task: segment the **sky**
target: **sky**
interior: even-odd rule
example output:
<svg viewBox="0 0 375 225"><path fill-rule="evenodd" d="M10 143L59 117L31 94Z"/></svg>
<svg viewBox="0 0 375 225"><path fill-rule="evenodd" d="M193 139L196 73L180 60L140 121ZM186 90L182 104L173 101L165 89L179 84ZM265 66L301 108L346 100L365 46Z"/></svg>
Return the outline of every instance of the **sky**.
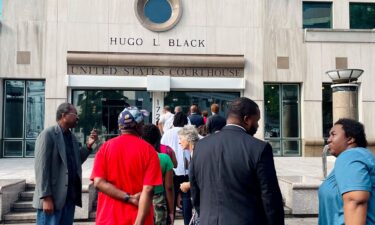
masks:
<svg viewBox="0 0 375 225"><path fill-rule="evenodd" d="M0 20L2 20L2 12L3 6L2 8L3 4L3 0L0 0Z"/></svg>

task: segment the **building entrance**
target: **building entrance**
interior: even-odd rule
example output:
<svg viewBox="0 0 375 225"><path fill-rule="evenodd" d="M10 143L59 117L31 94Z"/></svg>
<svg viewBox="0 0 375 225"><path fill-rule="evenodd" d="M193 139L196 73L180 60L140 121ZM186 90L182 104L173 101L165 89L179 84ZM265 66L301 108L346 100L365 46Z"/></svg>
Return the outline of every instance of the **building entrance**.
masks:
<svg viewBox="0 0 375 225"><path fill-rule="evenodd" d="M227 113L229 104L236 98L240 97L240 92L212 92L208 91L204 92L192 91L172 91L167 93L164 99L164 105L169 105L172 109L176 106L181 106L184 112L188 113L190 109L190 106L194 104L197 105L200 111L208 111L210 116L210 106L214 103L218 104L220 108L219 114L225 117Z"/></svg>
<svg viewBox="0 0 375 225"><path fill-rule="evenodd" d="M74 132L81 144L85 143L90 131L95 127L99 133L99 138L101 141L105 141L111 138L115 137L119 134L117 121L119 113L127 106L136 106L141 109L145 109L150 112L152 105L149 92L145 91L123 90L72 90L72 102L78 110L79 122L77 126L74 130ZM147 118L146 123L150 122L152 118Z"/></svg>

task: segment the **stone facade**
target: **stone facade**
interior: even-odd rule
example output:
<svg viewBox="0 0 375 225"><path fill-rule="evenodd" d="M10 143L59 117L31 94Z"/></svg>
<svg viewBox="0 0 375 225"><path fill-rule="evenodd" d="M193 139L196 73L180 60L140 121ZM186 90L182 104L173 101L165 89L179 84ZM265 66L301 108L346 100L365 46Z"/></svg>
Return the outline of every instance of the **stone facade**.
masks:
<svg viewBox="0 0 375 225"><path fill-rule="evenodd" d="M141 25L135 14L133 0L68 0L64 1L52 0L3 0L3 18L0 24L0 79L44 79L46 83L46 99L45 126L54 124L56 107L62 102L69 100L72 87L68 85L67 57L69 51L84 52L173 54L226 55L243 55L245 60L244 73L244 87L240 93L256 101L264 111L264 83L297 83L301 85L301 133L302 143L309 143L319 139L323 144L322 131L322 84L331 82L324 72L336 68L342 58L346 58L344 63L349 68L359 68L365 71L359 81L360 85L358 102L359 112L358 119L365 124L368 139L375 139L375 125L373 117L375 110L375 96L370 85L375 84L375 72L374 55L375 49L374 30L364 31L349 31L349 0L333 0L333 30L302 30L302 0L209 0L201 1L197 0L181 1L183 10L181 18L177 25L169 31L155 32L148 30ZM322 145L302 145L302 156L316 155L322 149ZM265 120L261 119L258 137L263 138ZM0 90L0 99L4 90Z"/></svg>

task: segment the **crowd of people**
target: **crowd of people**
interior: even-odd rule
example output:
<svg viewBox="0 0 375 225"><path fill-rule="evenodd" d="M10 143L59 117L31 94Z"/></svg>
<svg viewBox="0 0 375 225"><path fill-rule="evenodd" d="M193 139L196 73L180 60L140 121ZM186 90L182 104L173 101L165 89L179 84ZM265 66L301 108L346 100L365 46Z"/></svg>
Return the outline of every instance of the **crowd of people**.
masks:
<svg viewBox="0 0 375 225"><path fill-rule="evenodd" d="M157 124L144 124L144 119L148 113L133 106L126 107L117 118L120 135L103 143L96 155L90 179L99 192L96 219L96 223L101 225L114 224L139 225L173 225L177 209L181 208L185 225L195 224L210 225L214 224L223 225L231 224L284 225L284 215L283 202L277 178L273 157L273 152L270 144L254 137L259 125L260 113L258 105L249 98L242 97L234 100L229 107L226 117L219 115L219 104L211 104L211 116L206 112L200 113L197 105L192 105L188 114L185 114L180 106L174 107L174 114L168 106L164 107L163 114ZM82 164L92 150L92 146L98 139L97 130L92 130L85 147L79 147L78 142L71 130L78 122L77 110L72 104L64 103L57 108L56 118L57 124L42 131L36 142L35 163L36 185L33 204L37 210L37 224L73 224L75 206L81 206ZM335 168L323 183L319 191L319 224L375 224L375 157L367 148L367 143L363 125L356 121L348 119L341 119L334 124L328 140L331 154L337 157Z"/></svg>

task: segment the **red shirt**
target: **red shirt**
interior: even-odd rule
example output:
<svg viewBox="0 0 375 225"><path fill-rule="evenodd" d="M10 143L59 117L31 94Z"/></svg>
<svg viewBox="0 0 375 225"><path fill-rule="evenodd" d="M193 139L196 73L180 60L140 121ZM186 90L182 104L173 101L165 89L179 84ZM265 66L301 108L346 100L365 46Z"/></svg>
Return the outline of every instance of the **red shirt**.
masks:
<svg viewBox="0 0 375 225"><path fill-rule="evenodd" d="M104 143L96 155L92 173L90 179L92 180L96 177L102 178L129 194L135 194L142 191L143 185L149 185L156 186L162 184L162 178L160 164L157 154L153 147L139 137L133 135L125 134L112 139ZM137 216L138 208L130 203L126 203L122 201L116 200L100 192L99 191L96 219L96 224L103 225L114 224L129 225L133 225ZM153 208L151 203L150 211L146 219L145 225L153 225Z"/></svg>

